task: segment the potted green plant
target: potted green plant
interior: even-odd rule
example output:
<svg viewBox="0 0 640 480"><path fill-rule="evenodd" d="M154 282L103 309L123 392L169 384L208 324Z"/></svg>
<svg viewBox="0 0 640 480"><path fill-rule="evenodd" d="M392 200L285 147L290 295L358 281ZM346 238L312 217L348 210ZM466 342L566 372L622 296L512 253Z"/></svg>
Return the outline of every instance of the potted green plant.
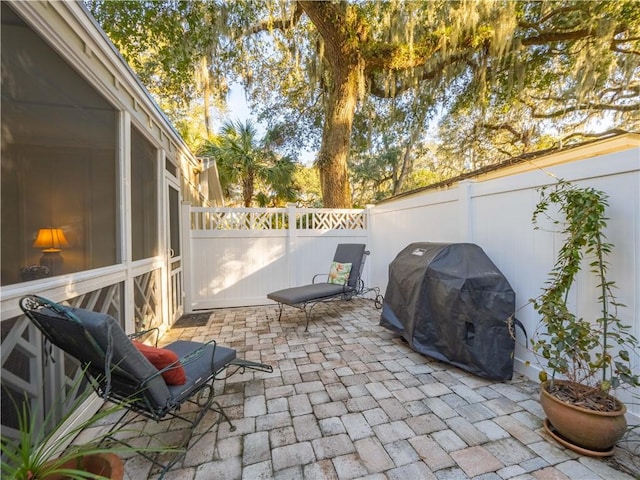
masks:
<svg viewBox="0 0 640 480"><path fill-rule="evenodd" d="M21 480L57 480L69 478L77 479L94 478L107 478L122 479L124 470L122 459L109 448L99 444L105 435L99 435L89 443L69 445L80 432L95 425L104 418L114 413L118 407L103 409L87 420L73 426L69 426L80 405L88 398L90 391L77 396L67 412L56 425L52 425L56 408L51 409L40 423L37 412L30 409L27 396L21 402L11 399L16 411L18 438L11 438L3 433L2 438L2 462L1 466L2 478ZM76 382L67 397L72 398L77 395L80 382ZM59 399L59 404L64 405L64 399Z"/></svg>
<svg viewBox="0 0 640 480"><path fill-rule="evenodd" d="M65 395L57 399L56 406L65 407L66 413L58 422L54 422L54 413L58 408L52 408L40 423L37 412L31 412L26 398L21 402L13 400L16 410L18 438L11 438L3 433L1 440L1 478L10 480L116 479L122 480L124 475L124 463L121 456L131 452L164 452L178 450L164 447L131 447L117 442L111 443L106 440L116 435L129 436L140 432L124 429L122 423L110 431L102 425L109 423L109 417L121 415L127 404L107 404L87 420L76 424L72 422L83 404L93 395L93 389L88 387L82 374ZM74 441L82 431L93 428L90 442L80 443Z"/></svg>
<svg viewBox="0 0 640 480"><path fill-rule="evenodd" d="M541 320L541 330L531 341L534 352L542 356L546 364L540 374L541 386L541 403L547 417L545 426L551 435L566 446L584 454L603 456L613 454L613 447L626 430L625 405L612 394L611 390L622 385L639 386L639 375L631 370L632 357L638 354L638 343L627 326L618 316L618 308L623 307L614 296L615 283L608 278L608 257L613 247L606 239L608 196L604 192L588 187L581 187L562 180L541 189L541 196L532 217L535 228L539 230L541 215L549 219L565 238L541 295L531 301ZM586 266L597 281L598 294L592 299L598 304L599 316L591 321L579 317L568 308L568 296L580 271ZM549 212L558 209L560 219L552 218Z"/></svg>

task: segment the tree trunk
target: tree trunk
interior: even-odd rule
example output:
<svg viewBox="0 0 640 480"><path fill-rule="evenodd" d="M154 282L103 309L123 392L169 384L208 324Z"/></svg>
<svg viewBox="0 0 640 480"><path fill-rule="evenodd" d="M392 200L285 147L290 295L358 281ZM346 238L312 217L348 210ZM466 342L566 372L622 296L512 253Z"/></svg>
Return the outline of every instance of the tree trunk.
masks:
<svg viewBox="0 0 640 480"><path fill-rule="evenodd" d="M364 61L352 37L354 33L359 30L357 22L352 24L354 16L346 15L347 4L315 1L300 1L299 4L313 23L325 42L324 59L331 72L331 82L321 144L317 162L319 170L324 208L351 208L352 203L347 164L353 123L358 95L358 87L364 77Z"/></svg>
<svg viewBox="0 0 640 480"><path fill-rule="evenodd" d="M357 99L358 77L358 67L345 64L337 73L334 69L334 84L330 93L318 161L324 208L351 208L352 204L347 164L353 123Z"/></svg>
<svg viewBox="0 0 640 480"><path fill-rule="evenodd" d="M254 189L254 173L250 170L243 179L242 183L243 187L243 198L244 206L248 208L252 206L253 193Z"/></svg>
<svg viewBox="0 0 640 480"><path fill-rule="evenodd" d="M397 175L394 175L392 192L392 196L398 194L401 190L405 182L413 163L411 154L411 150L414 144L411 139L404 145L403 149L402 164L400 165L400 169L399 174L396 170Z"/></svg>
<svg viewBox="0 0 640 480"><path fill-rule="evenodd" d="M204 104L204 117L206 136L208 140L211 136L211 128L210 107L211 109L210 100L212 94L210 83L210 78L208 66L206 57L202 59L203 90Z"/></svg>

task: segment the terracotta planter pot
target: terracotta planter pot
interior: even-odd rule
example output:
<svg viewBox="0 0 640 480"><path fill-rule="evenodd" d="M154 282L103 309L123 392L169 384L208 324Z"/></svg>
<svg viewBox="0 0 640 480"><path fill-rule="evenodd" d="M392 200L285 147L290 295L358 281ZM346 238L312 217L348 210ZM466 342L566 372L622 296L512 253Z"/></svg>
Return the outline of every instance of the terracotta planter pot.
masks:
<svg viewBox="0 0 640 480"><path fill-rule="evenodd" d="M85 456L78 459L71 460L63 464L62 468L66 468L80 470L88 472L114 480L123 480L124 476L124 463L121 457L112 453L98 453ZM44 480L65 480L69 478L62 475L55 474L51 475L47 475Z"/></svg>
<svg viewBox="0 0 640 480"><path fill-rule="evenodd" d="M625 433L627 425L625 417L626 406L614 397L611 397L615 404L620 406L619 410L612 412L600 412L580 407L564 402L548 392L549 382L545 382L541 385L540 396L540 401L543 409L554 430L567 442L560 442L571 448L571 443L579 448L574 450L586 455L592 450L595 457L611 452L613 447ZM571 384L567 381L555 380L555 384Z"/></svg>

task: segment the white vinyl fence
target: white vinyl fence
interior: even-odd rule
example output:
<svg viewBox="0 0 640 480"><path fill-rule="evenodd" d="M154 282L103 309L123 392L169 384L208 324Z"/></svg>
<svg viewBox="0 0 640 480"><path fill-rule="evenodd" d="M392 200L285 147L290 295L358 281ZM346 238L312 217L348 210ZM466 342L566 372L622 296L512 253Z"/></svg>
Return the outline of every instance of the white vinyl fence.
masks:
<svg viewBox="0 0 640 480"><path fill-rule="evenodd" d="M446 189L431 190L380 204L370 210L371 281L385 290L388 278L388 266L399 251L411 242L469 242L479 245L507 278L515 292L518 310L516 315L524 324L530 336L538 326L538 316L527 300L539 295L553 264L562 239L550 229L535 230L531 220L539 195L538 188L560 178L605 191L609 197L607 238L614 246L610 261L609 278L616 282L618 300L627 307L619 310L619 317L631 326L636 337L640 339L640 141L637 135L618 138L575 149L456 184ZM598 294L594 278L582 271L569 301L579 316L594 320L600 316L596 302ZM538 375L537 360L524 345L517 345L515 355L515 370L533 379ZM627 404L637 423L640 418L640 406L637 399ZM518 332L518 342L525 343L524 337Z"/></svg>
<svg viewBox="0 0 640 480"><path fill-rule="evenodd" d="M271 302L265 297L268 293L279 289L310 283L315 274L328 272L338 243L368 243L368 210L302 209L293 206L286 208L193 208L186 204L182 216L188 223L183 230L190 235L186 242L186 254L192 267L185 289L188 293L185 304L188 310L265 304ZM367 270L365 265L364 277L366 284Z"/></svg>
<svg viewBox="0 0 640 480"><path fill-rule="evenodd" d="M187 256L191 273L185 280L188 294L185 305L186 310L269 303L265 294L278 289L309 283L315 273L327 273L337 243L365 243L371 252L364 272L366 285L380 287L383 294L387 284L389 264L406 245L413 242L469 242L479 245L507 278L516 294L518 310L516 315L531 336L538 326L538 319L528 300L539 295L562 239L550 229L534 230L531 217L539 197L538 188L560 178L606 191L609 197L607 238L615 246L610 261L610 276L617 284L618 301L626 305L618 314L640 339L640 135L627 135L543 157L455 184L446 188L425 191L382 203L366 210L252 209L209 209L185 207ZM579 316L592 319L598 318L596 285L588 274L581 274L570 300ZM519 333L515 356L515 370L533 379L537 378L537 363ZM631 401L628 392L620 397L629 403L629 420L640 424L640 404Z"/></svg>

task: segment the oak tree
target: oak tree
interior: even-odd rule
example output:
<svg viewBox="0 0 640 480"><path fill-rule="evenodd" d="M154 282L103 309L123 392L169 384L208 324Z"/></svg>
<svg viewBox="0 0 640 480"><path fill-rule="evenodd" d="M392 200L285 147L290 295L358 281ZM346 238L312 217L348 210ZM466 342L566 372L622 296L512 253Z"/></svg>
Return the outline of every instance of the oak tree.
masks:
<svg viewBox="0 0 640 480"><path fill-rule="evenodd" d="M449 0L280 1L274 0L122 2L87 1L95 15L135 67L147 71L147 79L178 99L202 96L202 85L196 93L196 71L208 71L209 83L223 98L229 81L242 81L249 99L269 127L281 135L281 148L291 151L310 145L318 148L317 162L325 207L349 207L352 203L348 166L357 115L366 108L368 99L419 105L408 135L393 147L402 150L398 179L400 187L411 170L412 146L423 142L421 126L441 119L442 154L449 159L464 158L452 171L530 151L546 143L555 144L607 131L638 130L640 121L640 9L634 0L583 1L577 0ZM373 120L367 125L377 137L387 132L377 129L386 123Z"/></svg>

